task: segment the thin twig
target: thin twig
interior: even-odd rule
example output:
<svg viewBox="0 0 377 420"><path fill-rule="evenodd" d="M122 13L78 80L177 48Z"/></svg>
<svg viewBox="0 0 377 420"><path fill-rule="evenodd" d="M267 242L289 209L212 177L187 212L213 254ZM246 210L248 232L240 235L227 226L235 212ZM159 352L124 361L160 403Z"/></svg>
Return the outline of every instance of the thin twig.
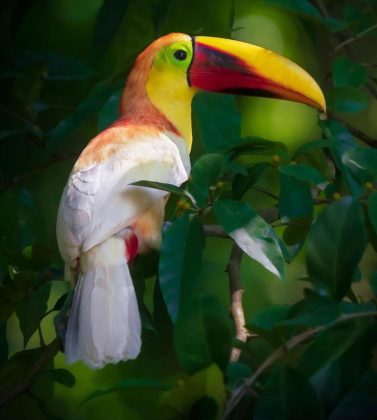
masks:
<svg viewBox="0 0 377 420"><path fill-rule="evenodd" d="M61 347L61 343L59 337L56 337L51 343L44 347L42 354L36 362L31 368L29 372L25 375L24 379L18 384L7 392L0 396L0 407L4 405L18 396L28 391L31 387L33 383L34 377L41 373L44 369L51 361L59 351Z"/></svg>
<svg viewBox="0 0 377 420"><path fill-rule="evenodd" d="M354 36L345 40L336 46L333 51L333 54L337 53L339 50L360 39L370 32L377 28L377 24L374 24L358 34L357 34Z"/></svg>
<svg viewBox="0 0 377 420"><path fill-rule="evenodd" d="M229 236L224 230L221 226L217 225L205 225L204 228L204 232L206 236L210 236L222 238L229 238Z"/></svg>
<svg viewBox="0 0 377 420"><path fill-rule="evenodd" d="M231 300L230 307L230 311L236 330L236 338L240 341L245 343L251 335L245 326L245 319L242 301L243 290L240 281L240 266L243 254L243 253L237 244L234 243L226 270L229 278L230 300ZM239 359L241 352L240 348L234 347L231 349L230 362L235 362Z"/></svg>
<svg viewBox="0 0 377 420"><path fill-rule="evenodd" d="M254 190L270 197L276 200L278 200L278 196L274 194L269 191L264 189L264 188L256 186L253 186L252 189L254 189Z"/></svg>
<svg viewBox="0 0 377 420"><path fill-rule="evenodd" d="M372 312L365 312L346 314L339 317L339 318L329 325L320 326L303 332L293 337L267 357L254 373L254 374L245 380L244 383L233 392L225 408L222 419L225 419L233 410L248 390L264 372L289 351L298 345L314 336L318 333L333 325L354 319L364 317L377 317L377 311Z"/></svg>

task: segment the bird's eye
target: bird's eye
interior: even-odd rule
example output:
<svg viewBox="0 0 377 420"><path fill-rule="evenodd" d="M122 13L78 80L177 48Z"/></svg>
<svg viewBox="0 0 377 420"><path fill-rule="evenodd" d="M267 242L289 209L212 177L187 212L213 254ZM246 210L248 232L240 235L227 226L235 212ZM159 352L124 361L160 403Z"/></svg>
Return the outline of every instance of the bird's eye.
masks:
<svg viewBox="0 0 377 420"><path fill-rule="evenodd" d="M174 53L174 57L178 60L182 61L186 59L187 55L187 52L183 50L180 49L180 50L175 51Z"/></svg>

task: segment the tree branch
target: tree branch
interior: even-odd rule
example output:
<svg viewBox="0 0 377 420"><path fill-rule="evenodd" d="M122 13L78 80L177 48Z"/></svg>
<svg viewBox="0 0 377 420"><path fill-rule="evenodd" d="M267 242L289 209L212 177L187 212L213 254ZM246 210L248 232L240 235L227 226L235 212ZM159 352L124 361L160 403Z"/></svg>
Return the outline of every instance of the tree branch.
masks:
<svg viewBox="0 0 377 420"><path fill-rule="evenodd" d="M221 238L229 238L228 234L227 234L221 226L217 225L204 225L204 232L206 236L218 237Z"/></svg>
<svg viewBox="0 0 377 420"><path fill-rule="evenodd" d="M370 32L377 28L377 24L374 24L358 34L352 37L345 40L339 44L335 47L332 53L333 54L337 53L339 50L360 39Z"/></svg>
<svg viewBox="0 0 377 420"><path fill-rule="evenodd" d="M59 337L56 337L51 343L44 347L43 351L40 357L32 367L30 371L26 375L22 382L21 382L7 392L0 396L0 407L4 405L18 396L28 391L31 387L34 379L38 374L42 372L47 365L55 356L61 348L61 343Z"/></svg>
<svg viewBox="0 0 377 420"><path fill-rule="evenodd" d="M226 418L233 410L240 401L247 391L249 387L251 387L262 374L290 350L305 341L313 337L318 333L333 325L354 319L364 317L377 317L377 311L372 312L364 312L341 315L339 318L329 325L319 326L310 330L305 331L293 337L267 357L257 369L254 374L245 380L243 384L232 393L225 408L222 419L225 420Z"/></svg>
<svg viewBox="0 0 377 420"><path fill-rule="evenodd" d="M240 249L238 245L234 243L226 270L229 278L230 300L231 300L230 307L230 311L236 330L236 339L245 343L251 336L251 335L245 326L245 319L242 301L243 290L240 281L240 266L243 254L242 250ZM242 350L234 346L231 351L230 360L232 362L238 361Z"/></svg>

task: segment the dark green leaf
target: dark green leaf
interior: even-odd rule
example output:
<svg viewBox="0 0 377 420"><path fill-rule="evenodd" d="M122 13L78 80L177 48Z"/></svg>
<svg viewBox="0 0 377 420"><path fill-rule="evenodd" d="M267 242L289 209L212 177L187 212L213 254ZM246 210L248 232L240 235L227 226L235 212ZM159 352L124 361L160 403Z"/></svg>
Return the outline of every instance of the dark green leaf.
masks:
<svg viewBox="0 0 377 420"><path fill-rule="evenodd" d="M299 372L288 366L276 367L268 381L265 389L258 401L255 410L253 418L257 420L305 419L318 420L322 418L320 405L316 395L309 381Z"/></svg>
<svg viewBox="0 0 377 420"><path fill-rule="evenodd" d="M339 308L336 302L328 298L315 295L313 295L293 305L286 315L286 319L281 322L281 325L300 326L314 327L315 326L325 325L330 323L340 316Z"/></svg>
<svg viewBox="0 0 377 420"><path fill-rule="evenodd" d="M369 283L375 295L377 296L377 272L375 272L371 274L369 281Z"/></svg>
<svg viewBox="0 0 377 420"><path fill-rule="evenodd" d="M146 181L142 180L144 181L138 181L131 184L132 185L140 186L161 190L180 195L184 195L186 194L185 190L181 188L171 184L162 183L153 181Z"/></svg>
<svg viewBox="0 0 377 420"><path fill-rule="evenodd" d="M96 59L100 58L110 46L118 31L121 24L129 3L127 0L104 0L100 9L97 15L93 33L93 54Z"/></svg>
<svg viewBox="0 0 377 420"><path fill-rule="evenodd" d="M284 258L279 243L278 239L270 226L266 222L245 203L232 200L218 200L213 207L216 217L225 230L245 253L250 257L261 264L269 271L281 278L284 278Z"/></svg>
<svg viewBox="0 0 377 420"><path fill-rule="evenodd" d="M199 158L192 167L191 178L188 187L189 192L194 196L199 206L204 206L207 202L210 187L215 185L220 176L222 175L225 163L224 156L219 154L207 154Z"/></svg>
<svg viewBox="0 0 377 420"><path fill-rule="evenodd" d="M98 131L100 132L107 128L111 124L119 117L120 99L123 89L111 94L111 96L102 108L99 114L98 121Z"/></svg>
<svg viewBox="0 0 377 420"><path fill-rule="evenodd" d="M377 410L377 372L371 367L364 375L360 381L345 395L329 416L329 420L343 420L345 419L354 413L354 418L357 418L365 420L374 420Z"/></svg>
<svg viewBox="0 0 377 420"><path fill-rule="evenodd" d="M236 200L240 200L247 190L255 184L260 178L263 174L266 169L273 166L271 164L264 162L260 162L247 169L247 175L237 174L234 178L232 185L233 196Z"/></svg>
<svg viewBox="0 0 377 420"><path fill-rule="evenodd" d="M155 418L168 419L175 419L180 418L196 420L206 420L217 419L222 410L225 398L225 389L223 381L223 375L217 365L214 364L190 376L185 381L181 380L178 385L171 390L166 392L162 397L160 405L161 410Z"/></svg>
<svg viewBox="0 0 377 420"><path fill-rule="evenodd" d="M232 159L233 159L241 155L273 155L275 154L285 156L287 152L287 148L284 143L267 140L255 137L249 137L244 139L242 143L228 150Z"/></svg>
<svg viewBox="0 0 377 420"><path fill-rule="evenodd" d="M377 192L373 192L375 193L371 194L368 200L368 212L370 220L376 233L377 233Z"/></svg>
<svg viewBox="0 0 377 420"><path fill-rule="evenodd" d="M320 21L322 21L322 16L318 9L314 6L307 0L264 0L265 3L274 5L288 10L294 13Z"/></svg>
<svg viewBox="0 0 377 420"><path fill-rule="evenodd" d="M36 377L39 378L47 379L54 382L58 383L66 387L70 388L74 386L76 381L76 380L73 374L69 371L65 369L55 369L51 370L48 370L41 373Z"/></svg>
<svg viewBox="0 0 377 420"><path fill-rule="evenodd" d="M134 379L129 379L123 380L119 382L113 386L106 389L100 390L95 391L82 401L81 405L91 400L108 394L115 393L122 391L136 389L144 389L161 391L165 391L171 389L171 385L165 383L156 379L146 378L136 378Z"/></svg>
<svg viewBox="0 0 377 420"><path fill-rule="evenodd" d="M197 285L197 281L201 266L202 256L205 240L202 226L199 220L196 216L192 217L186 213L172 224L165 233L162 243L159 264L159 280L162 293L169 313L173 322L177 319L180 309L188 300L192 295Z"/></svg>
<svg viewBox="0 0 377 420"><path fill-rule="evenodd" d="M7 324L5 323L1 325L0 326L0 366L2 366L4 362L8 359L8 355L9 351L7 337Z"/></svg>
<svg viewBox="0 0 377 420"><path fill-rule="evenodd" d="M346 197L329 205L318 217L314 223L308 237L307 266L309 277L316 290L323 294L339 299L346 295L352 282L353 275L363 254L366 244L366 236L363 211L358 203L350 197Z"/></svg>
<svg viewBox="0 0 377 420"><path fill-rule="evenodd" d="M315 140L313 141L307 142L299 146L295 152L292 157L292 160L296 160L299 157L305 154L321 149L329 149L334 147L334 145L333 141L329 140Z"/></svg>
<svg viewBox="0 0 377 420"><path fill-rule="evenodd" d="M343 160L346 166L356 168L363 169L369 172L373 177L377 179L377 150L372 148L363 148L359 147L357 148L350 149L343 155Z"/></svg>
<svg viewBox="0 0 377 420"><path fill-rule="evenodd" d="M259 330L269 331L280 325L286 318L290 310L290 305L272 305L267 309L258 314L250 321L251 329L256 328Z"/></svg>
<svg viewBox="0 0 377 420"><path fill-rule="evenodd" d="M359 87L366 83L368 78L368 74L366 68L360 64L351 60L346 57L340 56L342 57L337 57L333 64L333 79L335 87L339 87L348 86Z"/></svg>
<svg viewBox="0 0 377 420"><path fill-rule="evenodd" d="M238 362L230 362L227 367L226 374L227 381L228 385L232 388L236 388L241 385L244 379L245 379L251 375L251 371L249 367L246 365L242 363Z"/></svg>
<svg viewBox="0 0 377 420"><path fill-rule="evenodd" d="M298 180L312 184L317 185L322 184L327 181L322 174L318 170L311 166L303 164L289 164L285 165L279 165L279 172L285 175L290 176Z"/></svg>
<svg viewBox="0 0 377 420"><path fill-rule="evenodd" d="M313 201L309 185L291 176L283 175L283 173L280 177L279 209L280 216L292 219L306 217L311 217L313 210Z"/></svg>
<svg viewBox="0 0 377 420"><path fill-rule="evenodd" d="M226 368L229 358L232 342L232 332L229 317L225 308L218 303L213 297L198 297L191 301L184 307L177 321L174 331L174 340L177 357L184 368L191 373L215 363L223 370Z"/></svg>
<svg viewBox="0 0 377 420"><path fill-rule="evenodd" d="M215 152L222 151L226 149L242 142L240 135L240 126L241 118L235 102L235 97L228 95L216 95L206 92L202 92L193 100L193 107L194 123L196 120L199 127L199 135L201 140L204 145L207 152Z"/></svg>
<svg viewBox="0 0 377 420"><path fill-rule="evenodd" d="M18 305L16 311L20 326L24 339L24 347L30 338L37 329L40 324L41 319L47 310L47 302L50 294L51 284L50 282L46 282L35 289L31 289L28 294L25 301L21 301Z"/></svg>
<svg viewBox="0 0 377 420"><path fill-rule="evenodd" d="M342 87L334 88L329 91L327 98L327 104L329 108L333 110L338 112L351 113L361 112L367 108L369 103L367 95L363 91L358 88L348 86L346 87Z"/></svg>
<svg viewBox="0 0 377 420"><path fill-rule="evenodd" d="M326 329L318 334L313 342L308 346L299 359L297 363L297 368L306 375L311 376L334 361L347 351L351 346L358 342L363 335L369 328L369 324L358 320L351 320L353 321L339 323Z"/></svg>

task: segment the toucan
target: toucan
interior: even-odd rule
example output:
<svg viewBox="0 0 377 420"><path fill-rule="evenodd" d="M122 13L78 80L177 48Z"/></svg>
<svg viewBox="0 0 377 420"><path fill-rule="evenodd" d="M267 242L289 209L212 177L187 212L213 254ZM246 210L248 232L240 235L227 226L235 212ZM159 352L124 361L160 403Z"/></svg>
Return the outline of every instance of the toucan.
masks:
<svg viewBox="0 0 377 420"><path fill-rule="evenodd" d="M82 359L90 368L100 368L107 364L137 358L141 348L141 324L137 301L128 264L139 254L159 248L167 193L160 190L132 185L139 180L154 181L179 186L188 179L190 172L190 153L192 142L191 103L194 96L200 90L241 95L260 96L301 102L322 111L326 108L324 96L319 86L309 74L290 60L264 48L234 40L203 36L192 37L181 33L171 33L154 41L138 57L127 79L120 103L120 116L115 122L90 141L78 158L70 174L61 198L57 220L57 238L60 252L65 263L65 278L72 281L75 289L65 337L65 351L68 364Z"/></svg>

